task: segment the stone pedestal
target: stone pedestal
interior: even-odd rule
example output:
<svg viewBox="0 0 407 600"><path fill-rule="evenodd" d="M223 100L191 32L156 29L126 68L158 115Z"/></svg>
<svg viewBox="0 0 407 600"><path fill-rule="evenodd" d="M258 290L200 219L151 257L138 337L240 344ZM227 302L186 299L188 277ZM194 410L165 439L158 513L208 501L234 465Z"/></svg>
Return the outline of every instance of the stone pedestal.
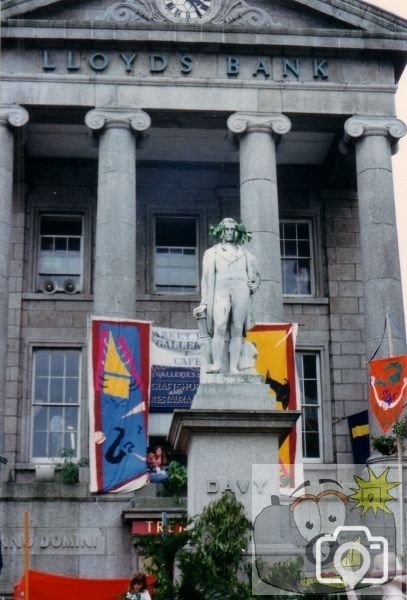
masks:
<svg viewBox="0 0 407 600"><path fill-rule="evenodd" d="M261 480L252 479L252 466L260 463L278 465L279 438L288 434L299 415L299 411L283 411L274 409L274 400L260 376L254 375L213 375L213 382L201 384L190 410L175 410L169 434L169 440L175 449L188 455L188 512L191 516L201 513L205 505L212 501L220 498L224 491L233 492L238 500L244 505L248 518L252 519L252 499L253 493L267 494L268 498L273 494L279 494L279 477L278 468L271 469L265 478L262 470Z"/></svg>

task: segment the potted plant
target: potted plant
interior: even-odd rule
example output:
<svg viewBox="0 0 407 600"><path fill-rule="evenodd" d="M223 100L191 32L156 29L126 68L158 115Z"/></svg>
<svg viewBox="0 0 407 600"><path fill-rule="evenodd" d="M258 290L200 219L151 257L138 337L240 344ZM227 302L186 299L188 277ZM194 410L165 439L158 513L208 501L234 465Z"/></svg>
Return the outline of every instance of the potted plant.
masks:
<svg viewBox="0 0 407 600"><path fill-rule="evenodd" d="M385 456L391 456L397 453L397 439L393 436L388 436L382 435L384 436L372 437L373 443L373 448L377 450L380 453Z"/></svg>
<svg viewBox="0 0 407 600"><path fill-rule="evenodd" d="M74 451L70 449L61 449L61 457L62 461L56 463L55 468L56 466L57 476L60 481L66 485L73 485L79 482L79 470L81 466L87 466L88 462L87 459L82 458L78 460L74 460Z"/></svg>
<svg viewBox="0 0 407 600"><path fill-rule="evenodd" d="M396 422L393 426L392 430L398 441L403 444L405 439L407 438L407 417L404 417L404 418L397 421Z"/></svg>
<svg viewBox="0 0 407 600"><path fill-rule="evenodd" d="M165 482L164 480L162 489L159 493L160 496L167 497L174 497L178 503L180 499L180 496L186 494L187 484L187 468L176 461L171 461L171 462L168 468L168 478Z"/></svg>

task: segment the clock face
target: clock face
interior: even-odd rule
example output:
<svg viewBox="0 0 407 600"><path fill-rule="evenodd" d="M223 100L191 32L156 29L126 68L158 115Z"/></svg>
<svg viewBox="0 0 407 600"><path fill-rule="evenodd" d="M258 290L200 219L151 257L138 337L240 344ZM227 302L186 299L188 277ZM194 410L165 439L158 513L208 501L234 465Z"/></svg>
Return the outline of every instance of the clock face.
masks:
<svg viewBox="0 0 407 600"><path fill-rule="evenodd" d="M167 16L173 21L182 22L200 23L209 19L213 13L213 9L215 0L163 0L163 7Z"/></svg>

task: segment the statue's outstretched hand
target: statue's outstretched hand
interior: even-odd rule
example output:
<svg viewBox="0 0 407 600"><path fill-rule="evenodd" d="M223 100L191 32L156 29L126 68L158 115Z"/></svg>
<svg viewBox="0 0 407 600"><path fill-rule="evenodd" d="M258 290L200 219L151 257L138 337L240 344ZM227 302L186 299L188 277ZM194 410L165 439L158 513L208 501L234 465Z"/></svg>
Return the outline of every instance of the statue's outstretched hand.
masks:
<svg viewBox="0 0 407 600"><path fill-rule="evenodd" d="M201 318L205 316L206 316L207 309L207 305L206 304L202 304L193 310L193 314L195 318Z"/></svg>

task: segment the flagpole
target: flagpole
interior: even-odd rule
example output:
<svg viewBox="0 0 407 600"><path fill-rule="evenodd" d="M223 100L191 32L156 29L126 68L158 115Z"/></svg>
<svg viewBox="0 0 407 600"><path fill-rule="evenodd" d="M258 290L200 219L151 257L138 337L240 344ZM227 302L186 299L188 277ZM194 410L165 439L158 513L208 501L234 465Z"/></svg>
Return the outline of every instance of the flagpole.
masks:
<svg viewBox="0 0 407 600"><path fill-rule="evenodd" d="M25 597L24 595L25 600L29 600L29 577L30 559L29 536L30 531L29 512L24 512L24 570L25 578L24 576L25 586Z"/></svg>
<svg viewBox="0 0 407 600"><path fill-rule="evenodd" d="M389 357L393 357L394 355L393 342L393 338L391 322L389 313L386 313L386 325L388 341L389 355Z"/></svg>
<svg viewBox="0 0 407 600"><path fill-rule="evenodd" d="M406 559L404 545L404 499L403 476L403 443L400 437L396 435L397 443L397 456L398 474L400 486L400 513L399 517L400 521L399 536L400 542L399 546L400 554L400 564L402 572L401 578L404 582ZM388 340L389 354L390 358L394 356L393 342L392 327L389 313L386 313L386 323ZM397 569L397 565L395 565L396 571Z"/></svg>

